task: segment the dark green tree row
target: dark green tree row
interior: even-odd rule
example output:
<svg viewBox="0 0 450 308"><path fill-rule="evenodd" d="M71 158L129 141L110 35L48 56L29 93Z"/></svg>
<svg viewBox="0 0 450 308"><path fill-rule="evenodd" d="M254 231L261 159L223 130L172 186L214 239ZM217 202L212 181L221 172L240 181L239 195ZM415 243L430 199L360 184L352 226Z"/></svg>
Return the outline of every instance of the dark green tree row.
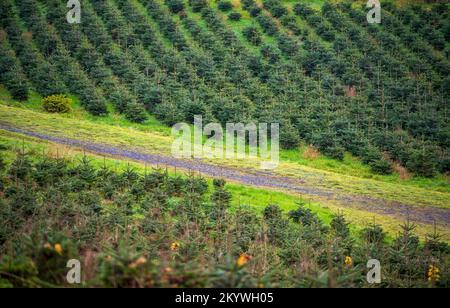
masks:
<svg viewBox="0 0 450 308"><path fill-rule="evenodd" d="M368 136L376 146L390 153L395 159L408 166L415 165L404 158L416 156L415 151L426 152L432 162L429 172L425 170L418 171L424 174L432 174L436 167L445 170L447 165L445 156L448 139L445 134L446 130L446 109L444 99L437 93L430 93L428 83L413 80L401 61L393 59L391 54L383 54L382 50L370 43L358 29L343 16L336 12L335 8L329 4L325 4L322 10L324 15L328 15L330 23L323 19L312 9L304 4L297 4L294 8L295 12L307 20L317 33L327 40L334 41L334 48L338 57L329 61L330 67L337 76L346 84L352 85L352 80L359 81L359 96L370 101L373 106L374 113L368 116L368 120L375 119L375 124L384 135L392 134L394 140L397 134L391 132L400 128L408 130L414 137L428 140L444 146L444 152L431 143L411 140L407 146L409 154L403 155L393 149L392 145L386 146L385 142L375 134ZM288 11L281 9L282 5L278 2L264 1L265 8L269 9L273 16L283 16L285 22L290 16ZM369 146L363 146L354 154L366 156L365 160L369 160L373 152ZM358 57L358 53L360 58L359 67L354 67L346 74L339 73L339 68L349 69ZM366 74L368 82L372 81L372 87L360 82L364 78L362 74ZM413 85L409 91L400 92L399 86ZM378 67L365 67L371 63L377 63ZM428 67L429 76L434 77L432 69ZM380 58L385 61L385 66L380 66ZM251 1L245 1L249 7L254 6ZM352 151L352 147L348 148L348 143L344 142L346 149ZM271 17L265 14L264 19L270 21ZM371 123L369 122L365 129L370 129ZM392 72L392 67L396 68L398 72ZM399 78L400 73L404 74L404 78ZM364 59L360 51L365 51ZM308 48L308 40L304 46ZM279 29L274 34L281 33ZM435 161L441 161L436 166ZM389 166L384 161L383 166ZM301 33L301 31L294 31L294 33ZM414 103L408 105L406 101ZM272 22L274 28L276 23ZM335 27L331 26L333 21ZM399 122L403 116L404 120ZM352 115L346 118L351 119ZM355 46L351 45L356 42Z"/></svg>
<svg viewBox="0 0 450 308"><path fill-rule="evenodd" d="M56 70L70 92L78 96L82 105L91 113L97 115L101 115L106 113L106 102L102 92L95 86L86 73L80 66L76 60L72 58L62 42L55 28L47 23L41 8L36 1L29 0L16 2L20 13L21 18L31 32L34 40L42 55L55 65Z"/></svg>
<svg viewBox="0 0 450 308"><path fill-rule="evenodd" d="M431 83L436 76L433 72L431 67L427 66L423 71L423 66L415 64L421 61L411 54L406 53L398 54L394 57L391 53L386 52L380 41L380 45L376 44L376 38L369 39L373 28L369 27L368 32L361 31L344 16L330 6L325 14L330 21L340 20L343 24L339 27L343 34L350 24L353 30L341 45L344 50L344 46L351 46L355 43L355 47L360 49L366 48L366 54L360 65L364 65L366 72L371 72L368 76L372 81L373 85L375 97L388 101L394 101L393 107L400 106L400 110L396 108L388 120L382 119L390 125L407 129L414 137L425 135L427 139L435 141L443 140L439 134L445 124L445 116L448 108L442 96L442 91L440 83L442 79L437 78L438 84ZM378 66L369 63L375 63L378 59ZM394 72L391 67L397 67ZM335 49L339 46L335 43ZM401 51L401 46L397 46ZM405 61L405 66L401 60Z"/></svg>
<svg viewBox="0 0 450 308"><path fill-rule="evenodd" d="M23 72L15 53L10 46L7 38L7 34L2 30L0 30L0 83L6 86L9 91L14 99L21 100L25 100L28 98L29 90L28 80Z"/></svg>
<svg viewBox="0 0 450 308"><path fill-rule="evenodd" d="M172 75L185 85L180 84L176 85L168 84L165 91L169 96L167 100L163 98L161 103L154 110L166 123L171 124L184 120L193 121L193 114L202 114L207 119L213 120L209 102L214 100L216 93L207 87L208 84L213 87L221 83L218 81L219 75L212 60L207 58L198 51L191 48L179 32L172 32L173 26L171 18L162 11L156 11L160 8L155 6L155 10L147 10L157 22L162 33L172 42L176 52L182 57L181 61L185 61L185 63L180 63L178 59L170 59L165 63L161 63L165 66L173 64L174 60L180 64L172 67L173 71ZM108 6L104 2L102 13L111 26L110 31L114 31L114 28L124 22L124 17L111 2ZM157 42L150 42L145 36L155 36L151 25L146 21L144 15L144 23L149 34L135 37L139 42L148 47L153 56L154 51L153 48L162 48ZM133 19L135 16L125 13L125 17ZM134 29L131 22L130 31L135 33L138 31ZM118 2L119 6L127 7L124 3ZM160 12L155 18L153 11ZM160 52L154 55L155 58L161 56ZM169 51L168 56L172 55Z"/></svg>
<svg viewBox="0 0 450 308"><path fill-rule="evenodd" d="M139 52L135 54L136 61L149 77L151 74L154 81L153 86L148 93L151 95L151 110L164 122L170 125L183 121L187 118L190 118L189 106L196 106L199 108L194 108L198 113L203 115L207 118L212 118L208 115L209 111L204 106L199 103L199 99L207 96L213 94L198 77L193 67L173 48L168 48L163 41L159 34L153 29L153 25L149 21L149 17L138 8L136 3L131 3L127 1L117 1L118 6L126 19L132 27L133 33L138 41L142 44L142 48L137 48ZM148 63L144 63L143 59L151 59L155 62L156 66L149 71Z"/></svg>
<svg viewBox="0 0 450 308"><path fill-rule="evenodd" d="M383 28L374 27L364 23L357 24L352 22L345 15L340 13L335 7L328 4L323 7L324 14L347 38L340 44L340 49L351 47L353 43L360 50L365 50L365 56L360 63L366 72L372 72L367 76L372 80L374 91L366 93L371 100L378 101L381 108L377 117L380 121L379 126L385 131L384 135L390 134L390 143L386 142L387 137L374 139L382 149L389 152L393 158L410 167L415 164L407 160L418 156L418 152L426 152L431 166L437 161L442 161L437 168L446 169L446 150L443 151L428 141L431 141L448 150L447 119L448 107L443 96L441 83L442 79L435 74L432 67L426 64L417 64L425 61L418 58L407 50L402 49L401 42L390 34L384 32ZM389 126L397 131L404 129L419 140L410 142L409 154L405 155L404 150L399 152L393 144L404 143L404 138L400 134L389 132ZM428 174L435 168L431 167L429 172L422 169L421 173ZM389 43L385 43L387 37L391 37ZM335 40L335 49L339 47ZM427 142L422 142L425 136ZM352 52L353 57L358 53ZM378 63L376 66L369 63ZM371 37L375 33L381 33ZM395 67L395 72L391 69Z"/></svg>
<svg viewBox="0 0 450 308"><path fill-rule="evenodd" d="M303 115L292 120L296 125L302 137L317 146L326 154L338 159L342 159L345 149L351 150L360 147L361 139L357 145L350 145L346 140L352 140L355 129L351 114L346 115L348 108L342 106L342 104L348 105L351 101L343 96L344 88L338 78L334 77L332 69L337 60L335 55L318 42L308 38L300 28L290 33L280 27L283 23L289 24L291 29L296 22L294 17L278 3L272 2L265 3L265 8L271 11L271 15L257 6L254 1L250 0L244 2L244 8L251 11L267 34L275 37L278 47L263 46L260 51L264 54L271 50L272 54L281 53L287 58L290 63L296 63L304 69L306 76L314 79L315 86L312 90L308 89L305 83L304 92L309 90L307 96L303 95L305 103ZM299 96L301 89L297 89L289 99L292 100ZM282 18L283 22L276 22L274 15ZM279 61L280 56L276 59L271 55L272 61ZM342 125L346 125L346 130L338 127ZM291 107L288 114L294 115ZM260 8L255 12L252 8ZM291 89L296 87L290 84ZM340 110L335 109L340 105ZM364 81L360 77L359 82ZM299 83L294 81L297 87Z"/></svg>
<svg viewBox="0 0 450 308"><path fill-rule="evenodd" d="M118 110L126 114L129 119L138 122L144 121L147 117L144 106L148 106L151 103L147 93L151 86L150 80L141 72L136 64L132 53L127 52L128 45L127 40L132 42L132 38L122 33L120 34L116 31L110 32L108 26L110 25L98 15L95 9L97 5L86 3L83 8L85 22L81 23L81 29L89 39L91 43L102 55L105 63L119 79L123 87L127 88L129 91L120 93L120 89L113 94L116 96ZM124 32L128 28L124 26Z"/></svg>
<svg viewBox="0 0 450 308"><path fill-rule="evenodd" d="M441 54L434 51L433 47L428 44L423 38L411 29L405 26L394 16L387 11L384 11L382 28L374 28L381 30L382 33L391 32L395 37L385 36L381 34L378 37L379 40L386 40L384 46L387 48L394 48L391 43L395 43L395 41L399 41L410 51L417 54L420 58L424 59L427 63L433 67L433 69L443 77L448 76L449 66L448 60ZM338 6L341 8L352 18L358 23L361 24L367 23L365 9L351 8L349 3ZM374 31L375 35L378 31Z"/></svg>
<svg viewBox="0 0 450 308"><path fill-rule="evenodd" d="M254 58L240 61L240 56L236 62L236 55L234 51L235 46L226 46L211 32L201 27L194 19L182 15L182 24L196 42L206 51L210 53L218 67L224 72L223 75L226 81L219 90L223 94L220 100L216 102L213 111L216 117L223 123L232 119L235 121L246 121L257 118L259 116L256 110L261 110L264 106L273 102L273 95L259 79L256 72L251 69L246 63L252 60L259 60ZM244 108L238 107L244 102Z"/></svg>
<svg viewBox="0 0 450 308"><path fill-rule="evenodd" d="M386 130L389 126L409 130L413 136L427 135L428 139L435 140L439 139L438 131L435 127L443 124L443 120L435 111L441 102L439 98L432 100L424 98L425 94L433 98L433 94L428 94L427 83L421 83L408 76L412 75L402 63L392 57L366 38L369 34L363 34L349 21L344 16L339 14L332 5L324 5L324 14L330 21L334 22L336 28L342 31L334 42L334 48L338 53L348 53L348 62L352 59L360 59L358 64L371 81L373 90L369 88L362 89L364 95L368 96L370 100L382 107L376 117L380 121L377 125ZM349 26L354 28L352 33L348 31ZM365 50L364 57L358 50ZM425 114L421 111L425 109L429 111ZM392 71L391 67L395 67L397 71ZM420 96L416 89L420 89ZM410 89L404 89L409 85ZM420 132L413 129L420 129ZM376 67L373 63L377 63Z"/></svg>
<svg viewBox="0 0 450 308"><path fill-rule="evenodd" d="M209 7L202 10L201 15L203 19L209 28L221 41L225 47L233 54L235 61L243 64L253 71L253 74L257 76L264 84L260 98L271 97L269 101L261 101L261 107L258 108L258 120L268 122L279 122L283 128L281 131L281 142L284 147L291 147L296 146L299 140L299 136L294 127L292 121L297 118L299 110L296 106L299 102L303 88L299 90L299 85L306 85L306 81L301 71L295 63L289 63L283 62L277 51L273 51L270 46L263 46L259 55L252 54L243 44L235 34L214 11ZM258 89L253 89L257 95Z"/></svg>
<svg viewBox="0 0 450 308"><path fill-rule="evenodd" d="M227 0L214 5L202 0L179 1L175 0L128 1L122 0L95 1L83 4L83 23L70 25L65 20L66 7L64 1L17 0L13 7L10 0L1 3L5 11L1 24L16 58L31 86L43 96L66 92L77 95L86 109L95 114L106 113L106 102L111 102L117 111L125 113L129 119L138 122L145 121L147 109L168 125L183 121L192 121L195 114L202 114L206 121L233 122L277 122L281 124L281 141L284 148L294 148L303 140L316 146L322 153L341 160L346 150L358 156L378 173L390 173L392 164L397 162L422 175L431 176L438 171L448 172L449 127L448 118L448 63L442 51L411 29L418 21L432 16L427 25L436 25L437 32L445 33L445 21L439 21L448 14L441 6L430 11L419 10L413 13L416 20L410 23L390 13L394 8L386 7L386 24L368 25L365 19L366 9L350 7L348 3L335 5L327 3L319 11L303 3L295 3L292 10L280 1L264 0L261 5L252 0L243 0L241 6L250 13L252 25L243 29L242 36L234 31L235 22L226 16L234 9Z"/></svg>
<svg viewBox="0 0 450 308"><path fill-rule="evenodd" d="M5 0L0 3L0 6L4 15L1 19L1 27L7 32L9 41L16 54L25 73L36 91L43 96L49 96L55 94L63 93L67 92L66 87L59 77L54 65L46 60L40 53L40 52L34 45L33 38L31 33L24 33L22 30L23 27L19 18L10 0Z"/></svg>
<svg viewBox="0 0 450 308"><path fill-rule="evenodd" d="M164 122L171 125L177 122L184 121L193 121L194 114L201 114L208 120L213 120L212 114L210 110L209 102L216 96L216 92L211 87L216 86L220 82L211 82L210 77L214 79L218 76L215 71L214 67L209 59L205 59L202 55L193 55L193 52L185 44L185 48L177 47L174 42L174 49L168 49L163 42L164 36L170 36L167 31L162 31L162 37L153 29L154 25L149 20L150 17L136 9L135 5L124 1L118 1L118 6L123 12L125 18L129 21L136 38L143 46L146 50L142 51L154 59L167 77L161 80L157 80L159 89L154 89L162 94L157 106L153 109L156 115L160 117ZM184 41L181 36L177 35L179 39ZM209 80L210 87L206 86Z"/></svg>
<svg viewBox="0 0 450 308"><path fill-rule="evenodd" d="M181 38L181 30L174 25L171 17L167 15L157 3L149 3L153 8L148 10L149 15L152 15L159 27L164 27L163 33L169 40L173 42L183 59L194 67L192 73L185 78L176 71L183 68L183 63L177 59L166 59L165 63L160 64L166 66L178 60L178 64L173 73L184 84L184 88L192 90L181 95L178 91L185 91L177 86L169 85L167 92L172 97L167 100L163 100L162 104L156 109L156 113L160 115L165 122L172 123L172 114L179 113L175 119L192 121L194 114L202 114L208 119L212 119L211 106L219 106L223 108L229 108L233 106L239 106L239 103L232 103L225 105L221 99L222 95L218 95L219 90L227 88L229 92L235 95L235 100L240 98L245 99L242 95L236 95L237 91L230 82L226 80L224 75L218 74L219 70L215 65L214 61L205 54L201 55L202 51L194 48L185 40ZM120 6L129 20L137 22L143 26L135 31L142 31L139 37L149 50L156 57L161 54L162 47L156 43L154 39L148 39L149 36L156 37L153 32L152 26L144 16L136 16L138 13L130 4L118 1ZM204 78L203 71L211 69L212 66L215 72L213 75L214 80ZM171 29L175 29L178 34L174 36ZM185 101L188 96L191 96L191 100ZM221 93L229 94L224 89ZM162 53L170 55L171 51ZM199 55L194 55L195 52L199 52ZM184 47L179 47L181 43ZM216 91L212 91L215 87ZM180 38L178 41L176 37ZM184 67L188 68L185 64Z"/></svg>
<svg viewBox="0 0 450 308"><path fill-rule="evenodd" d="M220 56L211 53L211 49L205 45L205 42L197 41L201 47L197 48L183 37L187 36L182 27L178 26L166 10L155 1L147 1L147 11L158 24L160 28L165 35L175 46L189 63L193 64L199 77L205 80L205 83L212 86L220 94L205 102L212 111L215 117L221 122L238 120L239 116L245 123L248 119L252 119L254 110L252 92L247 91L253 86L257 88L256 82L249 72L243 68L240 64L233 60L230 55L223 52L223 49L217 49ZM185 26L187 25L187 31L197 39L199 37L194 35L189 26L197 26L191 22L184 20L188 17L182 16L182 21ZM237 110L235 106L239 106L240 103L246 106ZM212 72L206 75L202 72L212 70ZM240 101L236 105L235 101Z"/></svg>
<svg viewBox="0 0 450 308"><path fill-rule="evenodd" d="M428 41L436 50L444 51L446 47L446 42L450 41L450 19L449 10L447 4L441 3L433 6L429 9L423 7L419 5L415 5L402 7L397 7L393 5L386 5L384 8L398 18L414 32L420 34L423 39Z"/></svg>
<svg viewBox="0 0 450 308"><path fill-rule="evenodd" d="M54 26L58 30L60 38L71 53L72 56L75 57L97 87L103 90L106 99L114 105L116 110L126 115L131 120L138 122L145 120L146 118L143 108L138 108L136 96L130 92L113 73L111 69L105 64L102 53L94 48L82 31L81 27L77 24L69 24L66 20L65 16L67 9L65 4L57 0L46 1L47 21Z"/></svg>

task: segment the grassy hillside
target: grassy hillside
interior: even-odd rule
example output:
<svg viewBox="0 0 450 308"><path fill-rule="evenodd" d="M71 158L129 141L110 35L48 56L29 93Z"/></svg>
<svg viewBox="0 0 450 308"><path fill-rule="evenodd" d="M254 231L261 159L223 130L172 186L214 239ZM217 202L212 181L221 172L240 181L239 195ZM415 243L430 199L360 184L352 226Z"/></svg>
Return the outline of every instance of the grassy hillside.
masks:
<svg viewBox="0 0 450 308"><path fill-rule="evenodd" d="M43 96L58 93L74 94L84 108L94 115L107 114L113 108L131 121L144 122L150 113L166 124L192 120L194 114L201 114L209 121L228 122L279 122L282 126L281 141L284 148L296 148L301 141L313 145L323 153L341 161L347 151L359 157L374 171L380 174L388 174L399 167L427 177L447 172L449 164L448 81L449 62L447 57L449 29L448 5L417 6L383 4L383 24L370 26L365 19L365 7L360 3L346 3L278 1L234 1L229 5L221 6L221 2L200 0L93 1L83 4L83 23L69 25L65 19L66 8L64 1L2 1L1 51L8 59L1 68L7 72L3 81L15 98L25 99L31 88ZM416 30L421 21L427 26ZM7 80L15 80L18 84L9 84Z"/></svg>
<svg viewBox="0 0 450 308"><path fill-rule="evenodd" d="M395 235L399 230L399 224L404 218L378 213L370 205L356 202L353 207L345 196L356 198L364 197L371 198L380 198L378 203L374 202L378 207L383 208L381 204L387 201L402 203L411 205L418 209L439 208L448 209L449 187L447 178L403 180L385 176L376 176L365 178L357 176L358 172L364 175L364 169L358 170L358 164L353 163L350 175L343 172L347 165L336 166L327 170L321 169L322 162L310 161L311 166L305 166L301 159L281 161L280 168L274 171L274 175L300 180L303 188L312 189L311 193L304 193L303 198L322 205L313 209L319 213L323 207L330 213L344 210L346 217L356 225L362 227L367 224L367 217L374 217L391 234ZM48 114L38 110L10 107L0 103L0 123L46 135L79 140L87 144L91 143L109 145L114 147L134 150L141 153L171 156L171 148L173 137L163 130L159 132L142 124L138 125L123 121L116 121L114 126L103 119L99 121L92 120L83 113L78 114L60 115ZM258 158L242 160L204 160L205 162L226 168L236 168L250 172L258 172L259 168ZM262 193L262 189L254 193L242 192L243 198L248 198L250 206L263 194L266 201L271 198L271 192ZM425 234L432 232L434 225L419 223L418 232L424 239ZM447 238L448 227L439 223L438 230ZM333 193L334 198L326 197L314 194L315 191L320 192ZM280 199L296 200L285 194L281 194ZM394 210L402 207L397 204L392 204ZM16 142L19 146L21 142L19 138ZM298 192L294 196L301 197ZM281 187L278 191L285 191ZM297 157L301 157L299 152ZM291 209L289 205L286 209Z"/></svg>
<svg viewBox="0 0 450 308"><path fill-rule="evenodd" d="M373 223L361 230L351 230L341 214L318 216L309 209L315 207L299 201L286 216L276 203L279 199L277 195L267 203L260 198L252 201L257 204L258 212L240 200L236 204L231 193L247 193L256 197L259 192L226 184L220 180L208 181L197 175L170 174L162 169L153 170L129 163L123 163L37 142L27 137L17 149L17 135L3 133L0 137L0 215L2 222L0 229L0 244L10 248L0 259L0 287L42 287L67 286L65 266L68 259L79 259L83 265L83 287L360 287L370 286L365 281L367 256L375 257L385 264L383 268L384 287L445 287L448 279L446 263L448 246L432 233L422 245L414 234L415 226L407 222L398 237L388 242L381 227ZM284 195L282 202L289 200Z"/></svg>
<svg viewBox="0 0 450 308"><path fill-rule="evenodd" d="M450 240L450 154L449 92L450 5L412 1L382 1L382 24L367 24L365 1L229 0L82 0L82 23L68 24L66 0L1 0L0 11L0 287L46 287L65 286L65 261L77 257L83 264L83 287L369 287L365 280L367 257L380 259L383 269L382 287L448 287L448 244ZM271 171L261 171L259 156L242 159L175 159L170 151L174 140L170 127L179 122L193 123L194 115L203 115L204 122L281 123L280 167Z"/></svg>

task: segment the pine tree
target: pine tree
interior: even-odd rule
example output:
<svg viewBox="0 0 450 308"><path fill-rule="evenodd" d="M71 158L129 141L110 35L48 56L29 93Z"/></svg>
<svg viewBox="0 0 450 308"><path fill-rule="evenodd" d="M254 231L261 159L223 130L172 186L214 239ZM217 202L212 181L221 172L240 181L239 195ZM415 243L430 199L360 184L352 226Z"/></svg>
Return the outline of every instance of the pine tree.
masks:
<svg viewBox="0 0 450 308"><path fill-rule="evenodd" d="M28 99L29 89L28 83L20 69L16 71L11 71L3 75L3 82L6 86L10 93L13 98L20 101L24 101Z"/></svg>
<svg viewBox="0 0 450 308"><path fill-rule="evenodd" d="M17 156L16 160L12 163L8 171L9 177L13 180L20 180L25 181L30 176L32 169L32 165L31 161L26 153L22 152L17 155Z"/></svg>
<svg viewBox="0 0 450 308"><path fill-rule="evenodd" d="M428 177L433 177L436 172L437 163L434 156L432 152L426 153L425 149L421 150L415 150L411 153L409 158L407 164L408 169L416 173L421 176Z"/></svg>
<svg viewBox="0 0 450 308"><path fill-rule="evenodd" d="M337 213L333 218L330 224L331 228L335 233L335 234L343 239L349 238L350 234L349 223L347 223L345 218L343 214L341 213Z"/></svg>
<svg viewBox="0 0 450 308"><path fill-rule="evenodd" d="M231 193L225 188L225 181L222 179L216 179L213 181L214 191L211 197L211 201L214 203L215 209L213 212L213 219L223 219L224 216L227 209L229 208L232 197Z"/></svg>
<svg viewBox="0 0 450 308"><path fill-rule="evenodd" d="M204 8L208 6L206 0L188 0L189 4L194 12L199 12Z"/></svg>
<svg viewBox="0 0 450 308"><path fill-rule="evenodd" d="M246 37L248 41L255 45L260 45L262 40L261 38L261 34L259 33L257 28L252 26L248 26L250 27L246 27L243 31L244 36Z"/></svg>
<svg viewBox="0 0 450 308"><path fill-rule="evenodd" d="M177 14L184 10L184 4L182 0L165 0L165 3L169 8L171 12Z"/></svg>
<svg viewBox="0 0 450 308"><path fill-rule="evenodd" d="M140 123L141 123L148 119L148 116L146 111L143 105L142 104L134 103L129 103L126 108L125 113L127 119L133 122Z"/></svg>
<svg viewBox="0 0 450 308"><path fill-rule="evenodd" d="M61 80L53 65L46 61L41 61L38 65L33 73L36 77L36 86L40 94L45 97L57 94L62 94L68 92L64 84Z"/></svg>

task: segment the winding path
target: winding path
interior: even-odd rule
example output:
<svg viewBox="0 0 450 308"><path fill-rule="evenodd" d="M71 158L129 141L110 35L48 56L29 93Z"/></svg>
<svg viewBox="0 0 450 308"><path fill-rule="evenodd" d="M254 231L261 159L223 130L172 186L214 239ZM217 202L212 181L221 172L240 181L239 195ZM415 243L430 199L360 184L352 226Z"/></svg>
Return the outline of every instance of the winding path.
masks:
<svg viewBox="0 0 450 308"><path fill-rule="evenodd" d="M382 199L371 198L366 196L345 194L338 194L330 190L322 188L308 187L304 181L290 177L283 177L274 175L268 171L245 170L228 167L222 167L215 165L205 163L198 160L186 160L170 157L139 152L138 150L130 150L111 146L73 139L59 137L38 133L0 124L0 129L48 141L59 144L83 149L89 152L134 160L154 165L168 166L189 171L199 172L210 177L222 177L228 180L252 186L269 188L281 190L299 194L314 196L337 202L341 205L348 207L352 207L366 211L395 217L399 219L406 219L408 216L411 221L426 224L431 224L436 223L447 226L450 224L450 210L441 208L431 207L420 207Z"/></svg>

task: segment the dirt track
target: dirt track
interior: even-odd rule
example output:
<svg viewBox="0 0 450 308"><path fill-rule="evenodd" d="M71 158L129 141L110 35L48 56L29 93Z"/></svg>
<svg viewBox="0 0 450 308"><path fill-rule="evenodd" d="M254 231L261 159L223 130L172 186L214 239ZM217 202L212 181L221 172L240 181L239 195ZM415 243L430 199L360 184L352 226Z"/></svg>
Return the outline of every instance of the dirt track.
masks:
<svg viewBox="0 0 450 308"><path fill-rule="evenodd" d="M371 198L366 196L337 193L331 190L327 190L322 188L317 188L306 185L304 181L289 177L280 177L266 171L245 170L226 167L222 167L195 160L185 160L162 156L143 153L138 150L123 149L103 144L97 144L84 141L53 136L24 130L0 124L0 129L21 134L32 137L64 145L83 149L89 152L105 155L125 158L147 163L153 165L175 167L183 170L199 172L210 177L222 177L228 180L252 186L271 188L300 194L319 197L327 200L336 202L341 206L356 208L366 211L394 217L398 219L405 219L409 216L410 220L418 223L429 224L435 223L446 226L450 225L450 210L432 207L421 207L380 199Z"/></svg>

